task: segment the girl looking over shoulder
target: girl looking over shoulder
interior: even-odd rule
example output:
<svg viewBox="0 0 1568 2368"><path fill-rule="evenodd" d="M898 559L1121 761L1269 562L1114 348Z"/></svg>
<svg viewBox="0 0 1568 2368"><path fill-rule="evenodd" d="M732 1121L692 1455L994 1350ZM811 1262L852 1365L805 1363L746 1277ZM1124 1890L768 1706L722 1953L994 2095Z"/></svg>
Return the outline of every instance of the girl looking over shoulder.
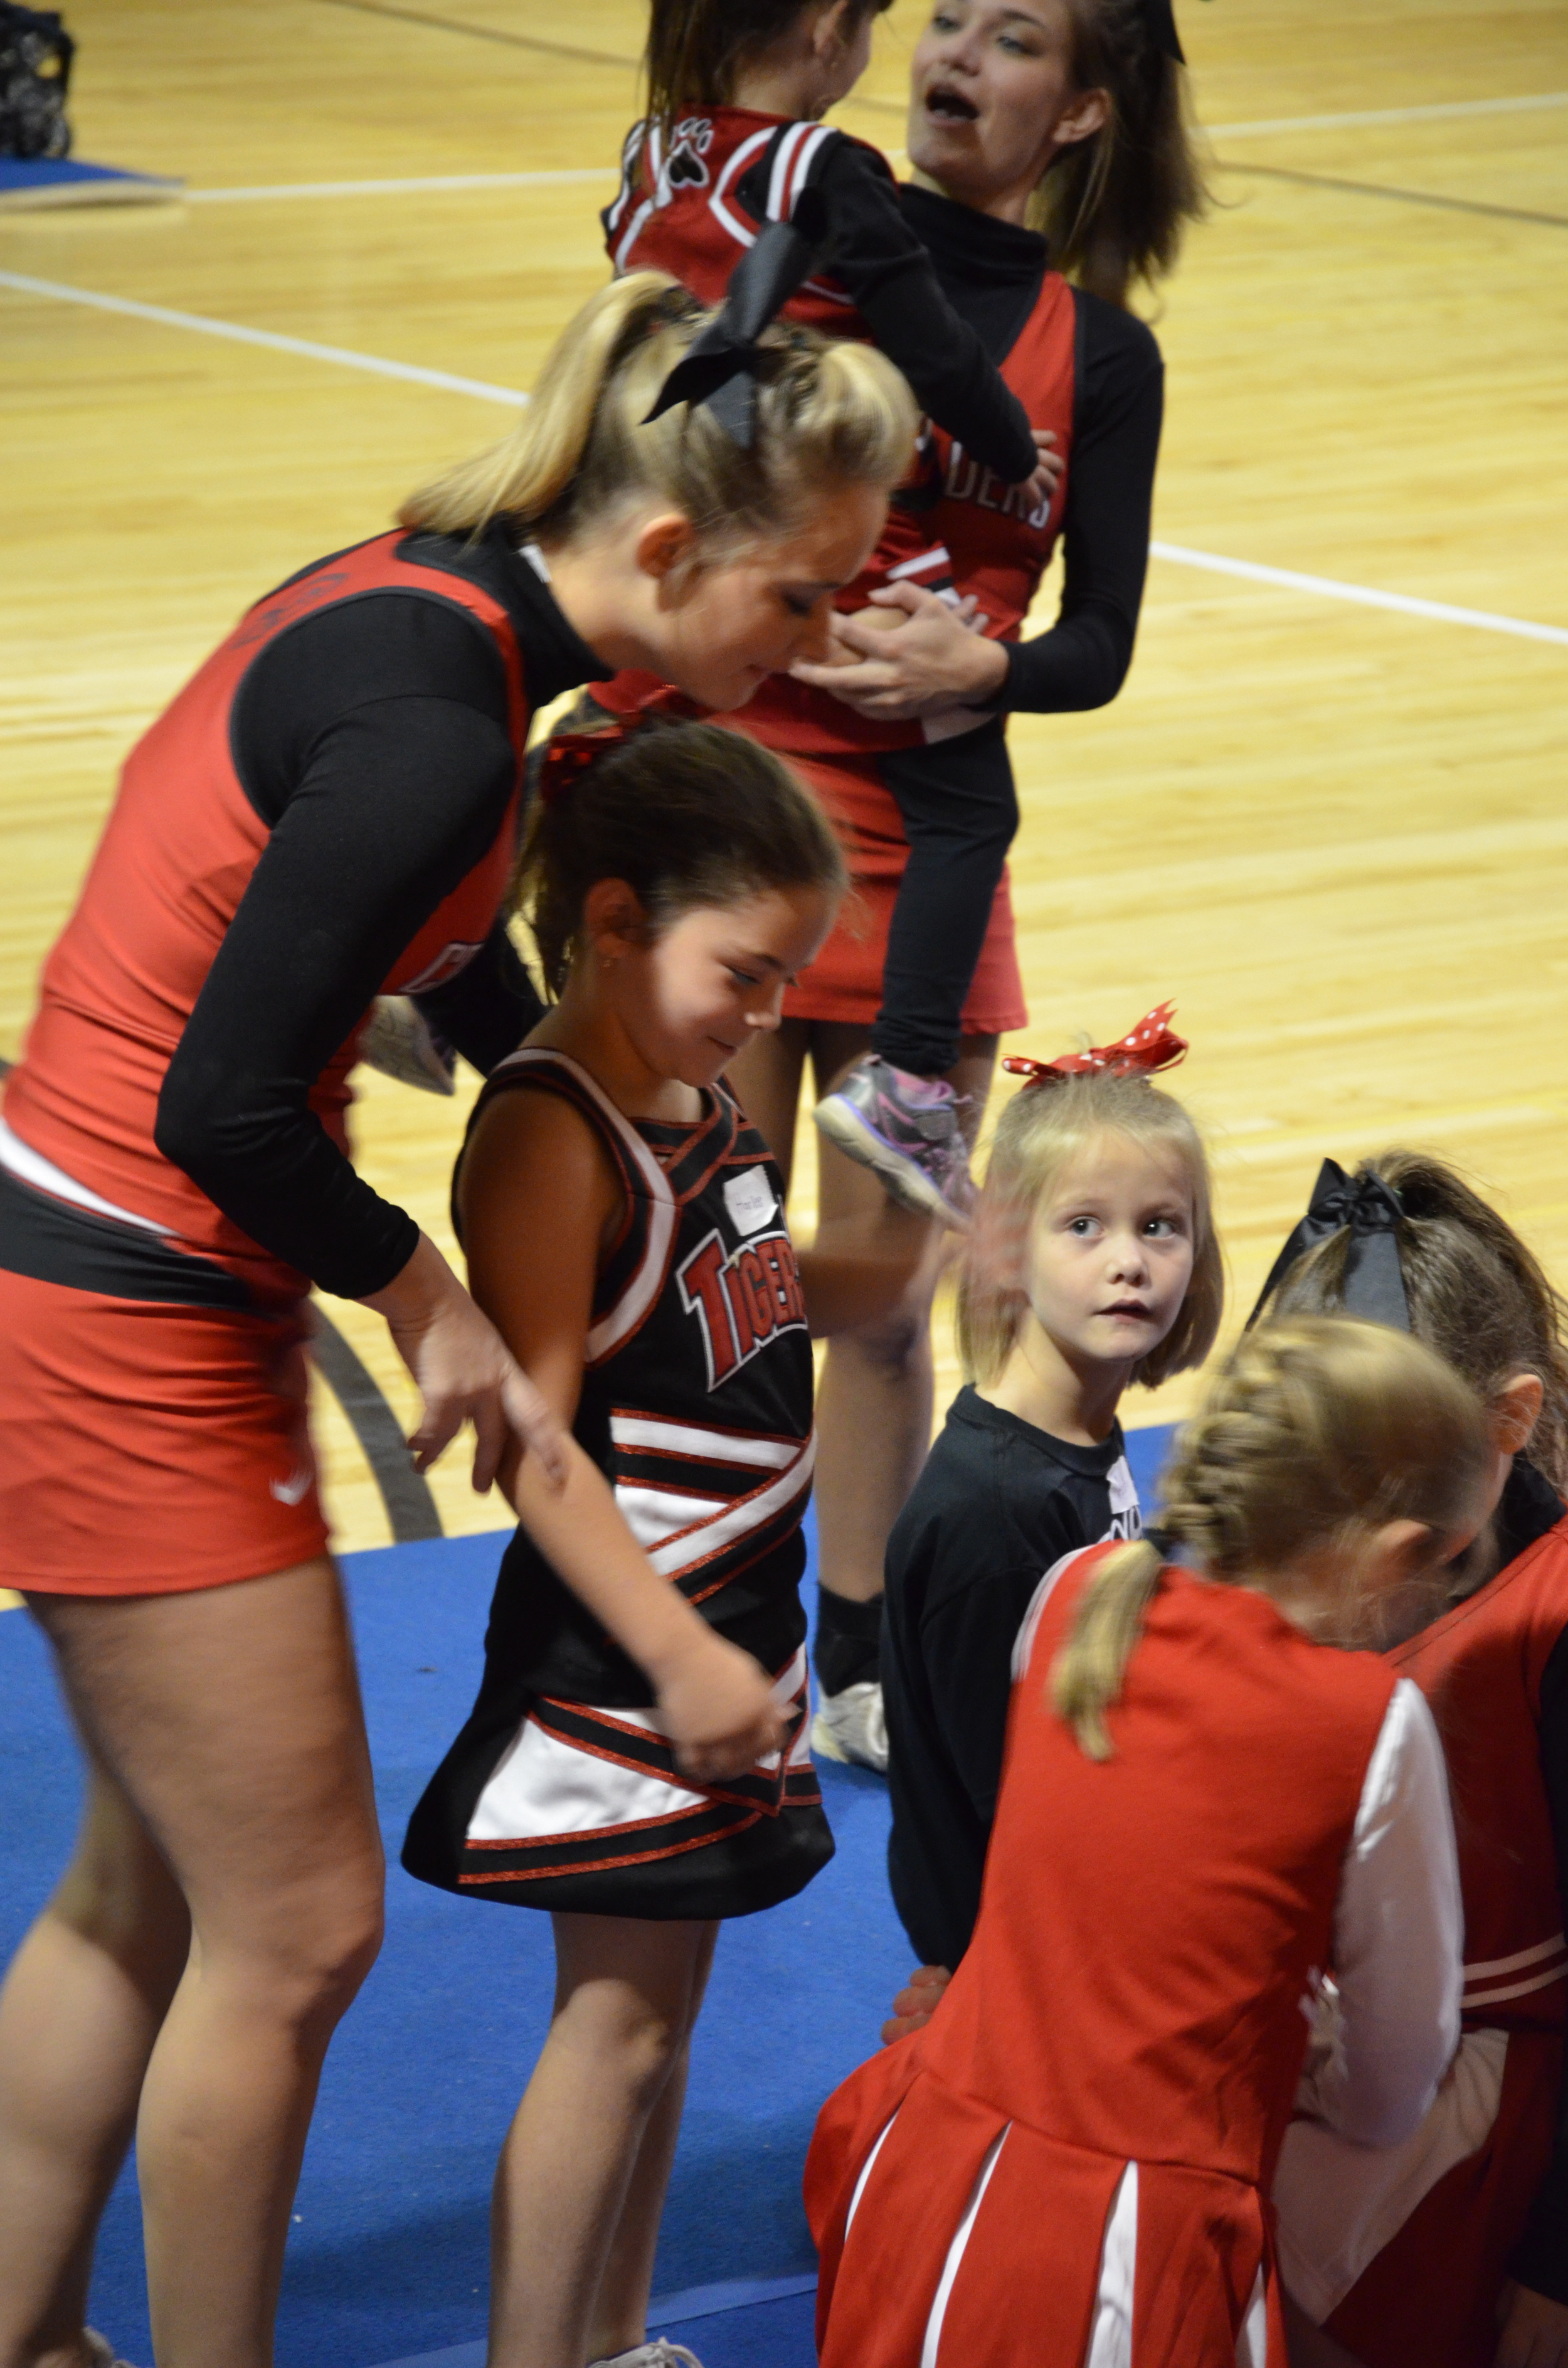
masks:
<svg viewBox="0 0 1568 2368"><path fill-rule="evenodd" d="M1406 1326L1469 1382L1487 1410L1490 1530L1450 1575L1440 1603L1419 1600L1415 1631L1389 1653L1389 1665L1427 1696L1445 1746L1459 1841L1465 1934L1464 2032L1454 2066L1408 2148L1369 2156L1312 2116L1290 2124L1275 2188L1285 2283L1311 2323L1291 2331L1298 2368L1351 2359L1379 2368L1552 2368L1568 2358L1568 2114L1562 2074L1568 1987L1563 1908L1568 1842L1568 1311L1526 1244L1456 1171L1432 1156L1394 1149L1365 1161L1350 1178L1325 1162L1307 1215L1280 1256L1265 1303L1278 1312L1369 1313Z"/></svg>
<svg viewBox="0 0 1568 2368"><path fill-rule="evenodd" d="M863 2064L823 2110L806 2169L807 2210L823 2260L817 2325L822 2368L909 2368L946 2359L974 2368L1160 2362L1164 2368L1262 2368L1287 2356L1267 2195L1310 2036L1301 2005L1334 1966L1340 2040L1321 2087L1324 2120L1363 2147L1400 2145L1428 2111L1459 2032L1460 1905L1441 1750L1425 1698L1374 1652L1384 1614L1473 1539L1483 1518L1490 1448L1474 1395L1432 1350L1381 1326L1291 1316L1245 1338L1184 1433L1167 1488L1163 1541L1092 1547L1048 1576L1019 1639L1007 1760L973 1941L927 2027Z"/></svg>
<svg viewBox="0 0 1568 2368"><path fill-rule="evenodd" d="M882 1660L892 1813L889 1874L898 1912L926 1968L915 1986L930 1997L929 1974L957 1965L972 1930L999 1783L1016 1637L1042 1575L1067 1554L1103 1539L1136 1537L1142 1523L1116 1409L1130 1383L1151 1387L1204 1360L1218 1330L1224 1292L1205 1148L1187 1111L1151 1080L1186 1053L1162 1006L1119 1044L1043 1064L1011 1062L1031 1078L1000 1118L959 1285L959 1337L968 1379L888 1543Z"/></svg>
<svg viewBox="0 0 1568 2368"><path fill-rule="evenodd" d="M843 861L827 820L777 758L712 726L646 724L631 734L568 735L551 745L522 873L552 1008L482 1093L458 1173L455 1201L475 1295L572 1435L566 1486L554 1493L515 1456L504 1472L522 1523L502 1563L475 1710L414 1813L403 1863L423 1879L466 1895L551 1911L559 1971L554 2021L502 2156L494 2211L493 2356L514 2368L664 2358L643 2337L659 2218L680 2120L687 2052L722 1918L768 1907L801 1890L833 1853L807 1747L801 1531L813 1457L810 1332L861 1319L905 1286L922 1227L899 1210L797 1258L785 1225L781 1178L722 1077L753 1033L776 1026L784 989L826 933L844 887Z"/></svg>

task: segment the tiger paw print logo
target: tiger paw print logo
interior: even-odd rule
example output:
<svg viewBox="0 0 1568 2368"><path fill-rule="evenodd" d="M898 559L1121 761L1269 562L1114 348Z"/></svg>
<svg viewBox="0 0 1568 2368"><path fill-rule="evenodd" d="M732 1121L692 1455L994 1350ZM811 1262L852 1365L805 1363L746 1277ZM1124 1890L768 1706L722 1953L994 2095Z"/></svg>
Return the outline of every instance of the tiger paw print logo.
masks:
<svg viewBox="0 0 1568 2368"><path fill-rule="evenodd" d="M704 159L712 141L714 128L708 119L689 118L677 122L673 128L669 153L665 166L665 179L672 191L686 188L699 188L709 184L710 175Z"/></svg>

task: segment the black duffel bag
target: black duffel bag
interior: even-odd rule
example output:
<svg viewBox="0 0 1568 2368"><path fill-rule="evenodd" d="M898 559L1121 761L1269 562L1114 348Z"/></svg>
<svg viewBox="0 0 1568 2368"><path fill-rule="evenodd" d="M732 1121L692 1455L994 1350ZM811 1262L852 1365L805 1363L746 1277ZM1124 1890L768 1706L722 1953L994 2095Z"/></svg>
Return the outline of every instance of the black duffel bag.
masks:
<svg viewBox="0 0 1568 2368"><path fill-rule="evenodd" d="M59 159L68 155L72 140L65 105L75 45L58 13L34 9L0 0L0 157L15 159Z"/></svg>

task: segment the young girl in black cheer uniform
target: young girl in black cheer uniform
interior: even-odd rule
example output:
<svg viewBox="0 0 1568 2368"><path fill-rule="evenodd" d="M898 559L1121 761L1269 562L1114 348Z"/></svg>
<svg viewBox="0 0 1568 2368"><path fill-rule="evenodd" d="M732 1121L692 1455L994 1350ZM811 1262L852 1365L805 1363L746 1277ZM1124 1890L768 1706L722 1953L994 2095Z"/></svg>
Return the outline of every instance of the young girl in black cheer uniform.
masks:
<svg viewBox="0 0 1568 2368"><path fill-rule="evenodd" d="M632 734L567 735L552 743L522 873L553 1006L481 1096L456 1181L456 1205L475 1295L574 1435L572 1477L559 1496L515 1461L505 1475L523 1523L502 1563L476 1708L414 1816L403 1861L422 1878L478 1897L551 1911L559 1967L555 2021L505 2149L496 2185L493 2344L512 2368L551 2368L587 2357L653 2368L670 2349L643 2340L654 2243L681 2112L687 2053L721 1920L790 1897L833 1851L807 1748L801 1531L813 1459L810 1333L859 1319L902 1289L918 1252L919 1223L884 1201L881 1224L796 1257L776 1165L722 1078L739 1047L777 1022L783 992L831 925L846 879L827 820L777 758L710 725L645 726Z"/></svg>

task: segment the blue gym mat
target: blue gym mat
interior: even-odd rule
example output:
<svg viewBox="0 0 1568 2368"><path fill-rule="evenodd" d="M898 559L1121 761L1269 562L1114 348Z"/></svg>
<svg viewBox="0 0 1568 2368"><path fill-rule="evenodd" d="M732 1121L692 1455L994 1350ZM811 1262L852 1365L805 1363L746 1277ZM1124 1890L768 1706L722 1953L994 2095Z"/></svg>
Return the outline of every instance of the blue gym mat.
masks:
<svg viewBox="0 0 1568 2368"><path fill-rule="evenodd" d="M184 181L71 159L18 159L0 158L0 210L32 210L65 205L165 201L178 197L184 187Z"/></svg>
<svg viewBox="0 0 1568 2368"><path fill-rule="evenodd" d="M407 1813L468 1709L478 1677L484 1619L501 1535L416 1543L346 1557L391 1869L387 1946L331 2050L298 2199L279 2325L280 2368L368 2368L453 2353L440 2368L480 2368L485 2312L488 2193L496 2152L545 2031L551 1985L548 1918L529 1911L454 1898L413 1882L394 1864ZM839 1855L801 1899L725 1929L695 2047L690 2093L660 2248L656 2283L664 2332L698 2349L708 2368L810 2368L812 2255L800 2199L800 2171L815 2112L831 2087L873 2049L888 2004L914 1961L886 1894L886 1787L869 1772L827 1765L822 1777ZM25 1615L0 1617L0 1947L8 1957L69 1853L79 1793L77 1760L40 1637ZM107 2211L92 2295L93 2320L133 2362L150 2360L136 2192L128 2169ZM1129 1442L1146 1505L1168 1432L1145 1430Z"/></svg>

